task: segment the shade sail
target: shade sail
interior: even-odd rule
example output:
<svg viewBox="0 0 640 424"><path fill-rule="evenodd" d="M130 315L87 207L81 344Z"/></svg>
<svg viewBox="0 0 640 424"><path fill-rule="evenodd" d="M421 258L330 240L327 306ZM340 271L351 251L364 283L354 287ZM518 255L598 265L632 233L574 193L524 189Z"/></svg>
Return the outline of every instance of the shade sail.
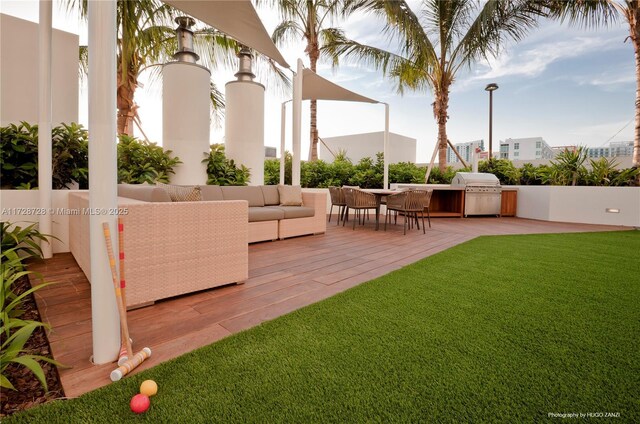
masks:
<svg viewBox="0 0 640 424"><path fill-rule="evenodd" d="M269 57L285 68L290 67L274 44L252 5L250 0L165 0L166 3L230 36L239 42Z"/></svg>
<svg viewBox="0 0 640 424"><path fill-rule="evenodd" d="M379 103L379 102L348 90L332 82L321 77L309 69L303 69L303 77L302 100L324 100L347 101L373 103Z"/></svg>

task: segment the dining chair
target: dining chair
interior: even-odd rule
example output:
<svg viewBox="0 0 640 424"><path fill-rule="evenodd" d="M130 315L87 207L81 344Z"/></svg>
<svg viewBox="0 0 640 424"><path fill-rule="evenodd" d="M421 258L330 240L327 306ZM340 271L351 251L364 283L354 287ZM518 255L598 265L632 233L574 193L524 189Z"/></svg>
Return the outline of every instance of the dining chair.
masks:
<svg viewBox="0 0 640 424"><path fill-rule="evenodd" d="M346 202L343 188L332 186L330 186L329 189L331 200L331 205L329 217L329 223L331 220L333 207L336 206L338 207L338 211L337 224L338 225L345 211L346 207Z"/></svg>
<svg viewBox="0 0 640 424"><path fill-rule="evenodd" d="M414 220L419 230L420 226L417 213L421 213L423 233L427 233L424 221L424 212L426 209L428 218L429 228L431 228L429 204L433 190L409 190L391 195L387 197L387 212L385 218L385 231L387 222L389 220L389 213L392 211L396 212L395 222L397 223L397 212L402 213L404 217L404 222L403 226L404 234L406 235L407 226L412 227Z"/></svg>
<svg viewBox="0 0 640 424"><path fill-rule="evenodd" d="M378 216L379 206L376 196L374 194L366 192L356 188L344 188L347 210L352 209L356 212L357 218L353 220L353 230L355 227L356 219L360 220L359 215L359 211L367 211L371 209L375 210L376 216ZM362 225L364 225L364 216L362 216ZM345 218L343 221L343 227L346 221ZM376 223L378 222L376 218Z"/></svg>

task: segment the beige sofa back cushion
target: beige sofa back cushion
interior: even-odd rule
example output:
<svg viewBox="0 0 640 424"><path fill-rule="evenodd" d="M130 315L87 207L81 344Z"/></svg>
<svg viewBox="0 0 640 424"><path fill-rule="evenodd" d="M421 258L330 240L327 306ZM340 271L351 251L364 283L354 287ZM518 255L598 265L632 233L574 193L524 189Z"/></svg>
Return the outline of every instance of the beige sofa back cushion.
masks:
<svg viewBox="0 0 640 424"><path fill-rule="evenodd" d="M142 184L118 184L118 196L148 202L171 202L171 199L168 193L163 189L152 185Z"/></svg>
<svg viewBox="0 0 640 424"><path fill-rule="evenodd" d="M301 206L303 202L302 197L301 186L298 185L294 186L282 185L278 185L278 190L280 198L280 206Z"/></svg>
<svg viewBox="0 0 640 424"><path fill-rule="evenodd" d="M266 206L280 205L280 199L277 185L264 185L260 187L263 194L265 207Z"/></svg>
<svg viewBox="0 0 640 424"><path fill-rule="evenodd" d="M264 198L261 190L259 186L221 186L222 193L225 200L247 200L249 203L249 207L257 207L264 206Z"/></svg>
<svg viewBox="0 0 640 424"><path fill-rule="evenodd" d="M201 190L202 200L207 201L220 201L225 200L220 186L216 185L200 185Z"/></svg>

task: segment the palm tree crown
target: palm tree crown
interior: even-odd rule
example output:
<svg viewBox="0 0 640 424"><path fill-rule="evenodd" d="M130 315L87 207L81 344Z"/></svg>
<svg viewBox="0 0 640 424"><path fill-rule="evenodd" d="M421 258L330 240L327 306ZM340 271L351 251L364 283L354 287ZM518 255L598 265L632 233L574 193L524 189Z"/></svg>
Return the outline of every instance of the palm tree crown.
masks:
<svg viewBox="0 0 640 424"><path fill-rule="evenodd" d="M633 167L640 167L640 1L636 0L577 0L571 1L549 0L540 0L541 5L546 8L545 12L552 18L588 27L606 26L620 18L624 19L629 25L629 39L633 45L635 54L636 76L635 121L633 162Z"/></svg>
<svg viewBox="0 0 640 424"><path fill-rule="evenodd" d="M259 0L258 3L264 3L278 8L282 20L274 30L272 36L273 41L279 45L288 42L303 39L306 43L305 52L309 59L311 70L315 72L322 48L338 38L344 38L342 30L337 28L327 27L339 16L345 17L352 10L350 6L351 1L347 0ZM311 100L310 105L310 160L317 160L318 131L317 126L317 100Z"/></svg>
<svg viewBox="0 0 640 424"><path fill-rule="evenodd" d="M506 40L520 40L537 22L536 18L540 15L540 7L532 2L516 0L492 0L482 3L472 0L422 0L418 14L404 1L364 0L357 7L379 16L386 21L385 31L398 46L398 51L392 52L361 44L345 38L335 40L327 49L329 54L341 56L372 65L396 80L399 93L406 89L417 90L429 89L434 93L433 114L438 126L439 167L443 171L446 167L447 133L446 134L450 88L460 70L481 59L496 56Z"/></svg>

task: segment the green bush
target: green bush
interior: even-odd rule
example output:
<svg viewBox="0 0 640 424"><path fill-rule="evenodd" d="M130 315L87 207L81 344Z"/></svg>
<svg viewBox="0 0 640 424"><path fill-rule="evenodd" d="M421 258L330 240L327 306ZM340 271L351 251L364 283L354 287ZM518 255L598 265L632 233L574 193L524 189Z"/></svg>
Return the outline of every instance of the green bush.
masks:
<svg viewBox="0 0 640 424"><path fill-rule="evenodd" d="M502 185L517 185L520 181L520 170L515 167L512 162L506 159L497 159L493 158L489 161L481 161L478 165L479 172L492 173L499 179Z"/></svg>
<svg viewBox="0 0 640 424"><path fill-rule="evenodd" d="M52 152L53 168L52 172L53 188L57 189L70 188L72 181L76 181L81 189L88 189L88 132L82 125L75 123L68 124L62 124L52 129Z"/></svg>
<svg viewBox="0 0 640 424"><path fill-rule="evenodd" d="M3 188L30 188L37 187L37 150L38 130L37 125L30 125L26 122L22 122L18 125L12 124L0 128L0 145L1 153L0 180Z"/></svg>
<svg viewBox="0 0 640 424"><path fill-rule="evenodd" d="M280 169L280 159L266 159L264 163L264 181L265 185L275 185L280 184L280 179L279 175ZM285 155L285 184L291 184L292 178L292 154L286 150Z"/></svg>
<svg viewBox="0 0 640 424"><path fill-rule="evenodd" d="M3 188L32 189L38 187L38 126L22 122L18 125L13 124L0 128L1 141L2 163L0 176ZM70 188L74 181L78 183L80 188L88 188L88 138L87 131L80 124L73 123L52 127L52 189L59 189Z"/></svg>
<svg viewBox="0 0 640 424"><path fill-rule="evenodd" d="M46 240L46 237L35 229L35 224L23 228L1 221L0 226L2 245L2 250L0 254L0 273L2 277L0 285L0 332L3 341L0 347L0 387L7 389L16 390L7 375L7 367L13 363L27 368L34 374L46 391L47 389L46 379L42 368L38 361L48 362L57 365L61 364L49 358L27 352L24 347L35 330L41 327L49 326L39 321L21 319L24 313L23 304L28 296L49 284L44 283L35 286L21 293L16 292L15 288L17 281L33 273L24 269L23 260L34 257L41 257L42 253L37 240Z"/></svg>
<svg viewBox="0 0 640 424"><path fill-rule="evenodd" d="M207 171L208 177L207 184L213 185L236 186L242 186L247 185L250 177L250 170L243 165L237 166L232 158L227 160L224 149L224 145L220 144L212 144L209 155L203 161L207 166Z"/></svg>
<svg viewBox="0 0 640 424"><path fill-rule="evenodd" d="M118 160L118 182L123 183L140 184L145 183L154 184L157 182L169 183L170 174L174 174L173 167L183 162L177 157L172 157L172 151L164 149L154 143L145 141L126 135L120 135L117 148Z"/></svg>

